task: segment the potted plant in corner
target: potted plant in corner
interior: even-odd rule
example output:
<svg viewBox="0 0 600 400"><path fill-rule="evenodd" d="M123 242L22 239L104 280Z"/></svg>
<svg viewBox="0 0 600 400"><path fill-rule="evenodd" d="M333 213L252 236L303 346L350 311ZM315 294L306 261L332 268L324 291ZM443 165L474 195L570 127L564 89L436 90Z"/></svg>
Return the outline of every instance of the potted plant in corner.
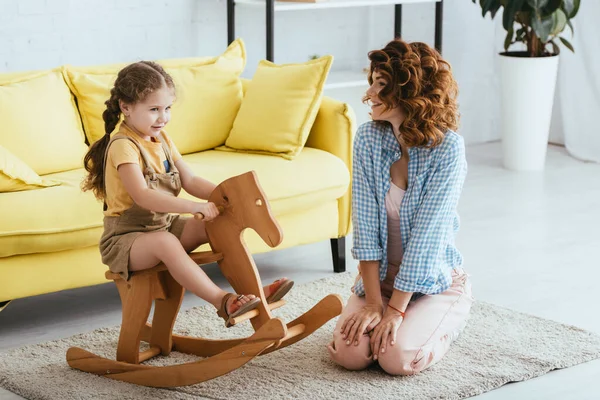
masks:
<svg viewBox="0 0 600 400"><path fill-rule="evenodd" d="M505 168L518 171L531 170L543 170L545 161L557 73L560 49L557 42L574 51L569 41L560 35L568 26L573 34L572 20L578 12L580 0L479 0L483 18L489 11L492 20L499 10L503 8L502 23L507 33L504 43L504 52L500 53L502 140L503 162ZM509 51L509 47L514 44L522 44L519 50Z"/></svg>

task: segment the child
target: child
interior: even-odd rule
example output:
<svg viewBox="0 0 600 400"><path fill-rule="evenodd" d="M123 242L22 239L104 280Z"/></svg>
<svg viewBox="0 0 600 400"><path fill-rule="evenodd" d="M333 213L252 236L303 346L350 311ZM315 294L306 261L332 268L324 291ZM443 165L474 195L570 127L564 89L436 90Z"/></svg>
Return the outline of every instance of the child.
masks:
<svg viewBox="0 0 600 400"><path fill-rule="evenodd" d="M173 278L189 291L214 305L226 321L257 307L261 300L253 295L235 295L224 291L214 284L187 254L207 242L205 223L217 217L219 213L216 205L183 199L176 197L182 188L197 198L206 200L216 186L203 178L195 176L163 129L170 119L170 110L175 97L175 87L172 79L161 66L153 62L141 61L123 68L118 75L102 116L105 123L105 135L91 146L83 161L88 174L82 185L84 191L91 190L97 198L104 201L104 232L100 241L101 260L112 270L127 279L129 272L148 269L162 262L166 265ZM293 281L283 277L263 289L268 303L281 299L292 287ZM178 213L203 214L203 220L181 217ZM119 122L122 113L124 118L116 135L109 136Z"/></svg>

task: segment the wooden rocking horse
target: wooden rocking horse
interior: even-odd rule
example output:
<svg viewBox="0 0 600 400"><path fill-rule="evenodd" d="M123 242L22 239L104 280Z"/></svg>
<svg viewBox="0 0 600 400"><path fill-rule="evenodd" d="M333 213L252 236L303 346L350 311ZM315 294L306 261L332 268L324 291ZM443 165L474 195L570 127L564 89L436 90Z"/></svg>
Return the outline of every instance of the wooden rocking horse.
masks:
<svg viewBox="0 0 600 400"><path fill-rule="evenodd" d="M233 324L249 319L256 333L246 338L223 340L213 340L171 334L184 294L184 289L172 278L164 263L150 269L133 273L128 281L123 280L120 275L107 271L106 278L115 281L122 301L122 321L116 357L117 361L101 357L77 347L69 348L66 356L68 364L73 368L117 380L153 387L169 387L191 385L221 376L242 366L255 357L286 347L308 336L342 311L342 298L337 295L328 295L307 312L286 325L280 319L272 317L271 310L286 304L284 299L268 305L263 291L262 284L252 257L243 240L243 231L247 228L253 228L270 247L277 247L283 239L282 230L273 216L265 195L259 184L253 171L225 180L213 191L209 200L219 207L221 215L206 225L211 251L189 254L198 265L217 262L222 272L237 293L253 294L262 300L258 307L233 319ZM195 362L160 367L139 364L157 355L168 356L172 350L206 358ZM155 306L152 324L146 323L154 300ZM147 342L150 349L140 352L140 341Z"/></svg>

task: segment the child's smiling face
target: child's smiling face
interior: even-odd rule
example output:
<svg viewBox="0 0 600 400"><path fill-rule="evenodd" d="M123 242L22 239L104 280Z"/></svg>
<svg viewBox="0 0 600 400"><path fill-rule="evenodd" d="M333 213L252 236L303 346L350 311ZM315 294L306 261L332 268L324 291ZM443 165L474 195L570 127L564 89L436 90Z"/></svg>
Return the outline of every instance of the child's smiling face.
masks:
<svg viewBox="0 0 600 400"><path fill-rule="evenodd" d="M125 122L139 135L145 140L150 140L159 136L161 131L171 119L171 107L175 99L174 91L165 85L161 88L153 92L142 101L132 104L121 104L122 111L125 115Z"/></svg>

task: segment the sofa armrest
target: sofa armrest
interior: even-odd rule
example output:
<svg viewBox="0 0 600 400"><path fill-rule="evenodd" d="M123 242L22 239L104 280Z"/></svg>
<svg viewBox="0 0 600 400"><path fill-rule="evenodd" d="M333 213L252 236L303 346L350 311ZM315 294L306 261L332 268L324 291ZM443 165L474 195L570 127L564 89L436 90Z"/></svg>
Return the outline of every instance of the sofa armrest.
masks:
<svg viewBox="0 0 600 400"><path fill-rule="evenodd" d="M352 149L354 136L356 129L356 119L353 109L347 104L326 96L324 96L316 118L306 143L307 147L320 149L330 153L341 159L346 165L350 174L352 173ZM351 191L349 187L345 195L338 200L339 214L339 220L338 237L344 237L349 233L351 226Z"/></svg>

